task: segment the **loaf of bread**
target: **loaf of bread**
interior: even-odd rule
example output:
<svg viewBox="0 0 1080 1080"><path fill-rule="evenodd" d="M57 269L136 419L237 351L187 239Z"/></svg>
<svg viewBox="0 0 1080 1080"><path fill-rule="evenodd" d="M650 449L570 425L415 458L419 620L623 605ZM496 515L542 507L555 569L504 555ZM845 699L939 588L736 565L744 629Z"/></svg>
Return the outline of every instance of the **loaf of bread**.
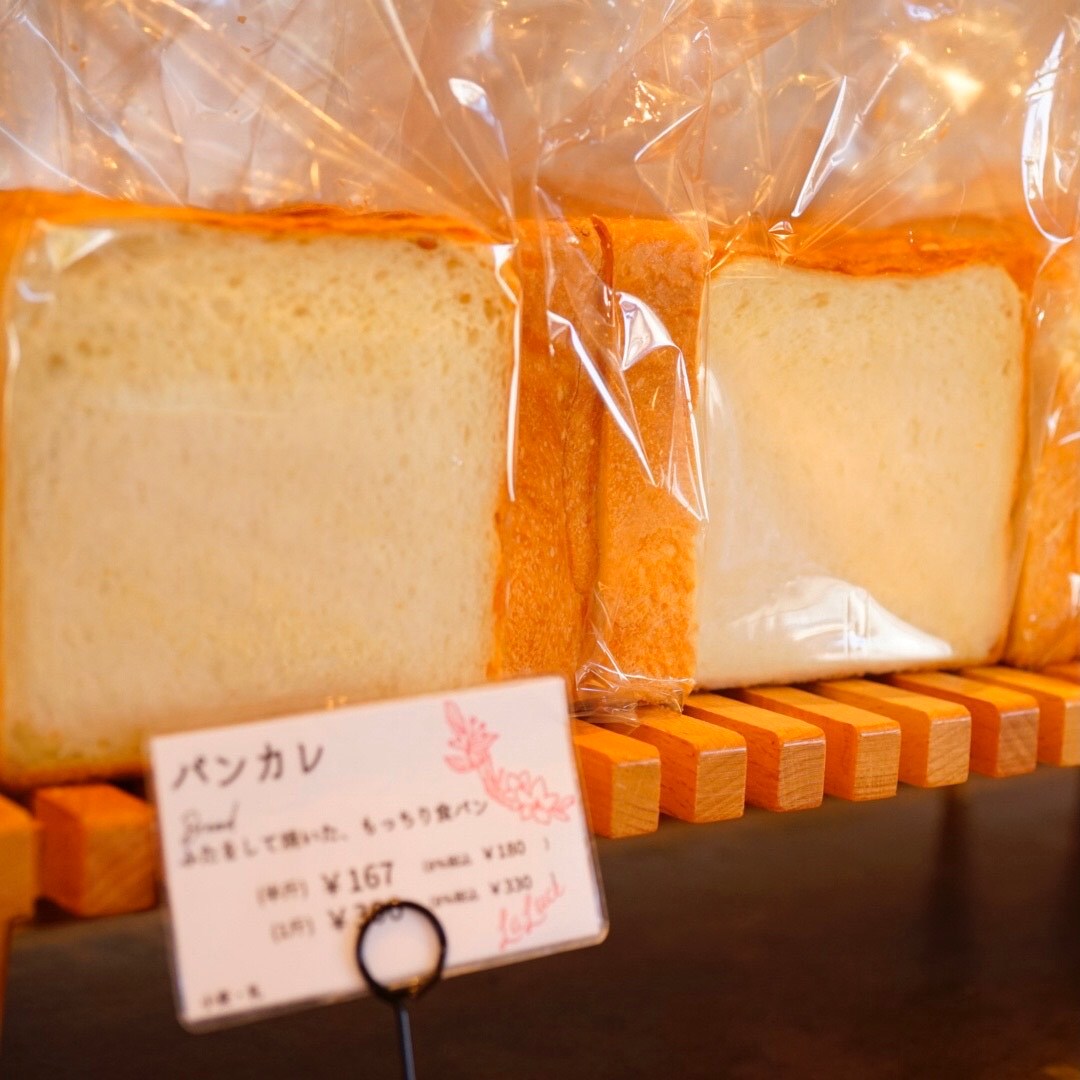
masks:
<svg viewBox="0 0 1080 1080"><path fill-rule="evenodd" d="M543 470L516 469L517 503L508 500L508 420L515 371L514 282L489 243L445 222L309 214L233 217L22 194L1 204L5 317L11 333L4 436L1 779L15 786L136 771L144 733L470 684L495 676L575 670L586 597L573 587L561 538L570 531L563 480L549 481L543 440L563 440L562 392L540 397L527 362L518 366L517 460L542 459Z"/></svg>
<svg viewBox="0 0 1080 1080"><path fill-rule="evenodd" d="M1000 654L1008 617L1016 500L1026 431L1024 308L1032 269L1020 245L971 225L862 238L843 252L779 265L748 249L726 259L708 280L707 373L697 363L705 282L703 254L678 224L625 220L523 225L512 268L488 241L446 221L317 213L233 216L22 193L0 197L0 271L8 349L3 504L0 780L11 787L138 771L144 734L535 673L561 673L593 703L675 699L691 685L722 687L991 660ZM696 452L702 410L708 525Z"/></svg>
<svg viewBox="0 0 1080 1080"><path fill-rule="evenodd" d="M713 275L709 291L707 468L710 514L701 561L696 682L705 687L797 681L923 666L984 662L1000 655L1009 614L1014 546L1013 516L1026 440L1025 281L1032 273L1019 248L989 242L973 227L944 232L910 230L853 244L842 262L805 258L783 267L763 258L736 253Z"/></svg>

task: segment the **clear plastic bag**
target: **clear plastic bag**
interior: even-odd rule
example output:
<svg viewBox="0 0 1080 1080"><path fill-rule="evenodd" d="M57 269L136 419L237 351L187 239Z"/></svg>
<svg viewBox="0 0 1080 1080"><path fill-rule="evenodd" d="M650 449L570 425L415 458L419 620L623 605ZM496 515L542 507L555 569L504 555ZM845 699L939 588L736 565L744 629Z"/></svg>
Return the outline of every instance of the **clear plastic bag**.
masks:
<svg viewBox="0 0 1080 1080"><path fill-rule="evenodd" d="M1030 480L1043 439L1049 394L1061 356L1044 341L1047 304L1068 301L1043 264L1076 230L1076 20L1072 5L972 2L921 4L848 0L820 14L716 84L705 181L714 242L705 397L709 520L703 542L697 683L718 687L989 661L1001 656L1017 575Z"/></svg>
<svg viewBox="0 0 1080 1080"><path fill-rule="evenodd" d="M59 707L30 693L19 717L5 706L0 744L9 782L128 770L141 732L531 673L562 673L583 710L679 700L688 688L992 659L1002 651L1030 485L1047 428L1065 446L1072 423L1049 403L1068 372L1055 334L1070 307L1060 271L1076 227L1076 21L1067 5L791 0L661 4L277 1L271 3L21 0L0 13L0 190L2 242L6 339L5 675L21 670L38 688L61 652L13 654L13 627L34 627L43 650L66 648L101 694L93 723L83 701ZM255 489L242 472L262 470L259 507L276 505L275 483L289 475L297 528L278 549L234 512L200 513L214 491L232 508ZM210 559L193 546L148 589L101 560L141 534L140 553L202 528ZM321 378L322 346L354 303L374 378L362 391L343 375ZM228 371L249 346L265 363L292 334L301 408ZM98 399L76 335L56 350L49 337L91 312L96 340L122 340L130 352ZM980 368L967 349L939 337L954 312L1000 356L996 427L974 404ZM89 510L35 546L12 512L62 519L58 491L75 476L113 539L91 535ZM213 317L174 320L170 358L151 311L109 323L112 296L220 307ZM95 463L79 449L85 408L102 406L139 452ZM263 244L290 290L238 300L228 283ZM174 463L137 478L123 470L165 446L221 452L185 481ZM52 551L32 603L10 586L19 551ZM837 358L824 309L847 306L847 378L824 371ZM327 250L365 249L355 280L325 287ZM85 587L108 618L79 632L62 614ZM754 359L757 330L803 369L772 374ZM874 323L883 284L900 337L849 342ZM44 385L52 386L53 443L32 443ZM389 246L398 300L381 302L373 268ZM315 335L273 321L303 320L330 294L337 305ZM201 673L203 698L161 695L187 669ZM168 378L148 398L133 340ZM351 447L356 469L318 467L318 449ZM37 478L54 503L12 500L22 477ZM267 427L227 454L208 432L254 429ZM348 595L386 600L335 611L337 585L355 571ZM221 273L189 274L212 247L229 247ZM175 357L214 357L199 382ZM81 293L96 272L114 274L112 291ZM422 283L409 298L396 274L406 264ZM127 519L107 513L124 476ZM172 666L167 680L146 659L157 648ZM186 619L187 645L168 642L176 618ZM167 288L169 258L187 290ZM308 607L268 586L280 578ZM169 512L138 509L169 495ZM458 289L462 266L483 272ZM350 490L346 519L330 509ZM139 671L141 698L123 680ZM937 286L964 283L950 301Z"/></svg>
<svg viewBox="0 0 1080 1080"><path fill-rule="evenodd" d="M694 409L697 322L708 247L699 176L712 59L707 25L693 5L347 3L305 0L249 5L132 0L112 5L27 0L0 15L0 226L6 342L2 777L12 786L134 771L144 734L526 674L561 673L588 703L677 695L689 673L635 659L622 615L638 584L599 539L611 507L649 498L691 539L703 514ZM627 491L608 497L617 469Z"/></svg>
<svg viewBox="0 0 1080 1080"><path fill-rule="evenodd" d="M754 2L694 5L677 25L683 36L668 31L644 56L649 74L631 80L627 91L652 126L601 140L562 139L570 153L560 174L542 170L537 188L544 194L557 190L601 210L605 303L588 310L600 319L586 346L607 365L600 442L596 583L589 612L588 654L577 680L583 706L602 712L642 701L677 706L694 684L700 617L700 542L709 514L702 450L701 390L703 383L706 277L711 249L700 174L710 134L719 79L740 74L754 58L828 5L820 0L789 0L783 3ZM654 92L675 64L685 71L703 43L708 45L708 77L697 75L698 94L679 103Z"/></svg>

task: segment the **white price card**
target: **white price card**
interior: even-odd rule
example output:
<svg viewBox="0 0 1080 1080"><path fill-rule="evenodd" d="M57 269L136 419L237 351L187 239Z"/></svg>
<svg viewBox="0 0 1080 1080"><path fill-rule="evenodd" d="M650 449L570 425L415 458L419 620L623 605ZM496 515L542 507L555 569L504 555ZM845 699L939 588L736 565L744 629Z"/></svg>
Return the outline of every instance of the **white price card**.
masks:
<svg viewBox="0 0 1080 1080"><path fill-rule="evenodd" d="M608 927L574 761L564 683L545 678L154 738L149 746L170 909L180 1020L192 1029L248 1018L262 1012L364 993L356 958L357 931L376 905L395 899L420 903L439 919L447 937L446 975L603 941ZM402 942L401 971L387 970L384 956L380 980L408 978L417 951Z"/></svg>

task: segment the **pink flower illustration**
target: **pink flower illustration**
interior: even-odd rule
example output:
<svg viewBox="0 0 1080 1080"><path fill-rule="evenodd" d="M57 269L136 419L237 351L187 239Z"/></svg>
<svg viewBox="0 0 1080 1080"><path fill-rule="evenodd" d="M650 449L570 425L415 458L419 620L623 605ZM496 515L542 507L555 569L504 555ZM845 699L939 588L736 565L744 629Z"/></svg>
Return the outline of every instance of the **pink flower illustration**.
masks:
<svg viewBox="0 0 1080 1080"><path fill-rule="evenodd" d="M496 768L491 757L491 748L500 736L488 731L485 725L474 717L465 717L454 702L444 702L446 720L453 734L448 746L455 753L445 758L448 767L460 773L475 771L479 774L487 794L496 802L515 813L523 820L545 825L554 820L566 821L575 800L573 796L560 796L549 791L544 777L533 777L528 769L512 772Z"/></svg>
<svg viewBox="0 0 1080 1080"><path fill-rule="evenodd" d="M473 717L465 718L455 703L448 701L445 705L445 715L454 735L449 744L452 750L458 751L457 755L446 758L447 764L456 771L465 772L482 769L490 760L490 748L498 740L498 735L487 732L485 725Z"/></svg>

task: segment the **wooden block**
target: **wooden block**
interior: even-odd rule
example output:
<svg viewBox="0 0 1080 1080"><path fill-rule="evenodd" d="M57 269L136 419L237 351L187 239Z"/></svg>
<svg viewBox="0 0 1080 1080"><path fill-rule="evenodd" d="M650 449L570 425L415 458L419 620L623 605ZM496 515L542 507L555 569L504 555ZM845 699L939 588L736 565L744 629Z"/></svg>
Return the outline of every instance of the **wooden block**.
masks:
<svg viewBox="0 0 1080 1080"><path fill-rule="evenodd" d="M971 745L971 716L967 709L953 702L916 693L886 684L862 679L853 679L809 684L813 692L838 701L888 717L900 724L901 740L899 778L902 782L923 787L936 787L962 783L968 779Z"/></svg>
<svg viewBox="0 0 1080 1080"><path fill-rule="evenodd" d="M886 679L890 684L919 693L942 698L963 706L971 713L971 769L997 778L1034 771L1036 762L1038 735L1038 704L1029 694L948 673L934 672L893 674Z"/></svg>
<svg viewBox="0 0 1080 1080"><path fill-rule="evenodd" d="M38 892L39 839L37 826L30 814L16 804L0 797L0 1027L2 1024L10 937L14 921L32 916Z"/></svg>
<svg viewBox="0 0 1080 1080"><path fill-rule="evenodd" d="M825 766L825 737L821 730L803 721L777 714L718 694L696 693L688 698L684 708L686 715L727 728L743 736L747 745L747 768L746 801L752 805L779 811L806 809L820 806L823 797Z"/></svg>
<svg viewBox="0 0 1080 1080"><path fill-rule="evenodd" d="M572 723L573 739L585 798L588 821L593 832L605 837L618 838L653 832L658 828L661 778L660 756L651 745L600 726L575 719Z"/></svg>
<svg viewBox="0 0 1080 1080"><path fill-rule="evenodd" d="M155 903L156 836L152 809L147 803L110 785L80 785L39 789L34 795L33 810L43 829L41 876L41 894L73 914L87 916L127 913L151 908Z"/></svg>
<svg viewBox="0 0 1080 1080"><path fill-rule="evenodd" d="M741 817L744 811L747 768L747 751L745 738L735 732L670 710L657 707L638 707L636 725L617 725L616 730L653 746L660 754L660 810L670 816L696 823L710 822Z"/></svg>
<svg viewBox="0 0 1080 1080"><path fill-rule="evenodd" d="M1037 673L1012 668L995 666L965 669L963 675L1020 691L1034 697L1039 707L1038 760L1046 764L1068 766L1080 764L1080 686L1068 681Z"/></svg>
<svg viewBox="0 0 1080 1080"><path fill-rule="evenodd" d="M0 1037L2 1037L3 1021L11 937L13 930L13 920L0 919Z"/></svg>
<svg viewBox="0 0 1080 1080"><path fill-rule="evenodd" d="M735 691L734 695L750 704L808 722L823 731L826 742L824 792L856 802L890 797L896 794L901 747L901 732L898 724L888 718L793 687L767 686Z"/></svg>
<svg viewBox="0 0 1080 1080"><path fill-rule="evenodd" d="M1049 676L1066 680L1072 682L1080 683L1080 661L1072 661L1065 663L1051 665L1043 669L1043 673Z"/></svg>
<svg viewBox="0 0 1080 1080"><path fill-rule="evenodd" d="M33 916L35 902L38 895L39 859L39 829L32 816L19 805L0 797L0 922Z"/></svg>

